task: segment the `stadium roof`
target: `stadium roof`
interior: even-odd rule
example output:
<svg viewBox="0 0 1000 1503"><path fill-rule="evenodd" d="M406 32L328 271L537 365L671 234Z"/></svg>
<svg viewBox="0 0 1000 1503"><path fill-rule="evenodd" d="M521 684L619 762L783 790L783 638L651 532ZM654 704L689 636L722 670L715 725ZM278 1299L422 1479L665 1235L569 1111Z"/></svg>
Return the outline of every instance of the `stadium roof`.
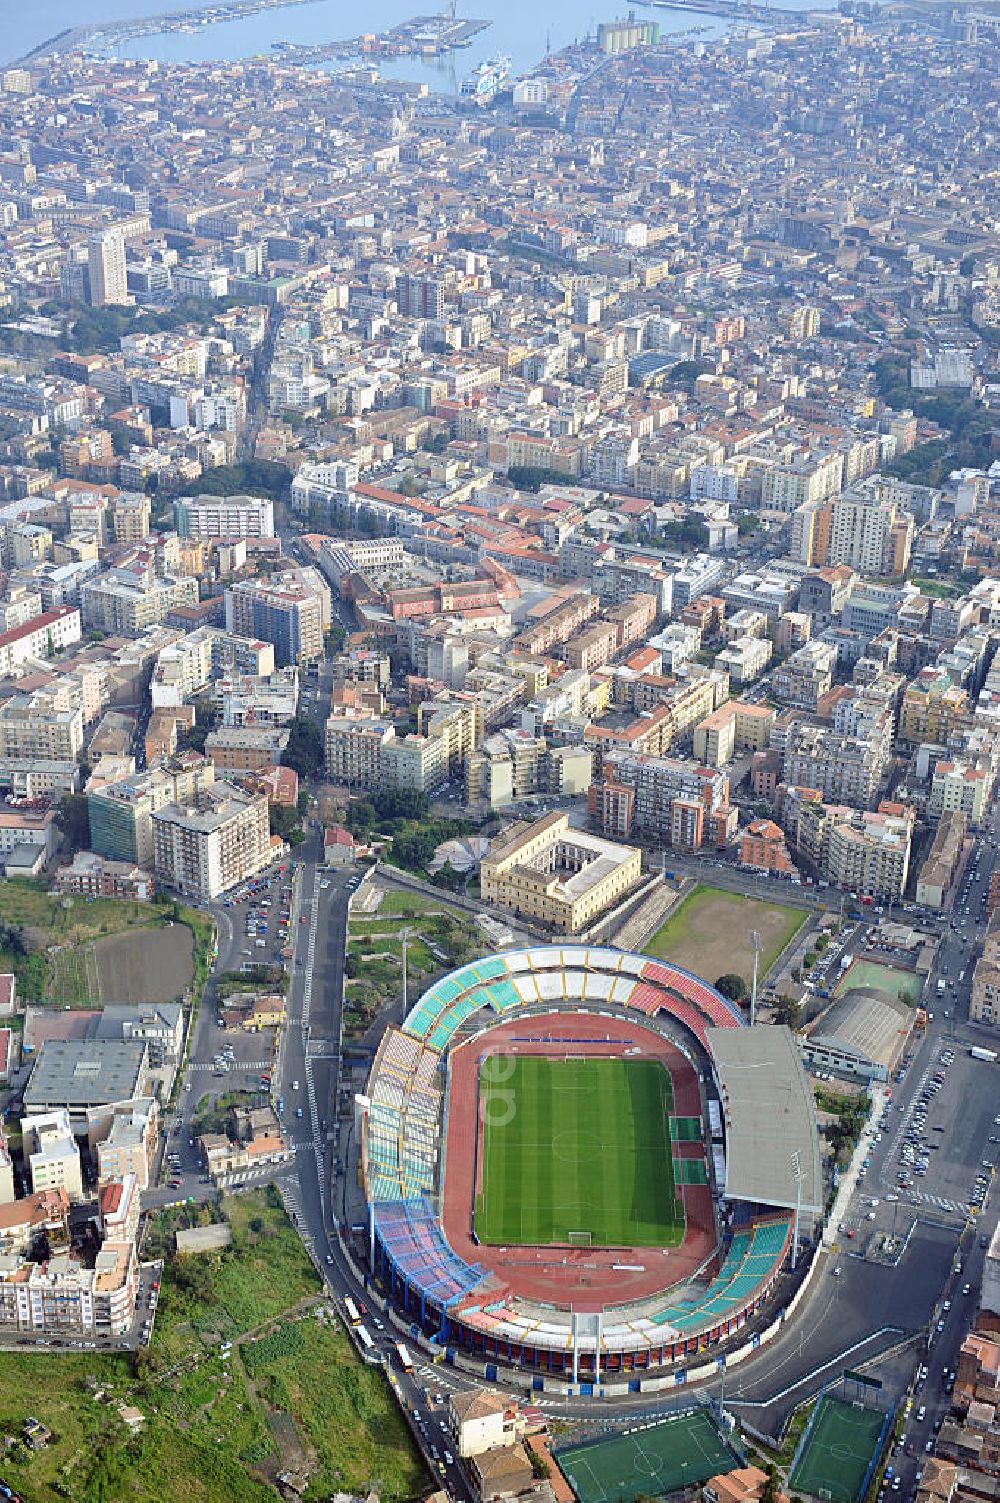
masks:
<svg viewBox="0 0 1000 1503"><path fill-rule="evenodd" d="M884 991L876 988L854 988L834 1001L809 1032L809 1042L827 1045L847 1053L865 1062L892 1070L909 1035L913 1020L912 1010Z"/></svg>
<svg viewBox="0 0 1000 1503"><path fill-rule="evenodd" d="M727 1129L725 1194L729 1197L774 1206L820 1212L823 1204L823 1186L813 1094L796 1041L786 1026L759 1025L742 1029L708 1028L706 1038L716 1065Z"/></svg>

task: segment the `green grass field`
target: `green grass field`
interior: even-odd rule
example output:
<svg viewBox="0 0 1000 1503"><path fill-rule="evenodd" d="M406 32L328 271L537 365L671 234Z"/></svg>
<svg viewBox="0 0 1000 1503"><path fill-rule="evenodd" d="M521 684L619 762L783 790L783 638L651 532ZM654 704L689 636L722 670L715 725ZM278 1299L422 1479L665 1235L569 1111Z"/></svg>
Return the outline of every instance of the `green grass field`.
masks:
<svg viewBox="0 0 1000 1503"><path fill-rule="evenodd" d="M594 1246L676 1246L684 1236L684 1212L675 1194L669 1135L672 1086L668 1072L655 1061L605 1058L574 1059L495 1055L484 1062L480 1082L483 1135L482 1191L477 1200L476 1231L482 1242L493 1244L544 1244L576 1241L572 1233L586 1232Z"/></svg>
<svg viewBox="0 0 1000 1503"><path fill-rule="evenodd" d="M556 1458L581 1503L631 1503L638 1497L654 1497L698 1486L718 1472L727 1472L743 1463L706 1410L696 1410L657 1421L607 1441L593 1441L559 1450Z"/></svg>
<svg viewBox="0 0 1000 1503"><path fill-rule="evenodd" d="M790 1488L818 1497L830 1498L831 1503L853 1503L859 1497L866 1472L875 1452L885 1418L883 1411L859 1407L826 1394L823 1399L811 1431L790 1478Z"/></svg>

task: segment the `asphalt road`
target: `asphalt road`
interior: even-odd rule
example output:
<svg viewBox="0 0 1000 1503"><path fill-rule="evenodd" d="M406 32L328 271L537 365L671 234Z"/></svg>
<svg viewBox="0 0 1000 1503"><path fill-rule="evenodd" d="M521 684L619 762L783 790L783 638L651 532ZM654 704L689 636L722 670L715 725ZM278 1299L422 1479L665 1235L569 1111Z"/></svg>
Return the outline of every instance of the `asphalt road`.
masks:
<svg viewBox="0 0 1000 1503"><path fill-rule="evenodd" d="M964 1206L982 1158L996 1158L995 1067L971 1060L967 1049L985 1035L967 1022L970 965L979 926L976 911L995 853L989 846L969 892L970 921L964 928L942 919L941 971L949 983L946 996L894 1094L887 1126L871 1144L871 1165L844 1217L845 1237L822 1261L812 1286L786 1332L726 1376L725 1400L761 1428L775 1430L787 1412L840 1370L897 1350L878 1365L891 1391L902 1394L916 1379L925 1353L929 1373L921 1385L899 1461L902 1497L908 1497L927 1441L947 1410L944 1374L953 1370L971 1313L961 1287L979 1282L983 1256L978 1239L996 1224L989 1203L978 1225L968 1226ZM460 1498L472 1495L459 1463L444 1464L443 1412L432 1396L489 1385L475 1374L425 1361L411 1342L417 1370L403 1373L393 1350L397 1338L409 1339L341 1255L334 1219L339 1212L337 1097L341 1087L338 1049L348 902L354 874L318 869L319 837L314 831L300 850L289 940L293 948L287 1018L273 1080L273 1099L285 1099L284 1127L295 1152L293 1165L278 1178L287 1204L334 1297L350 1296L367 1307L366 1324L430 1469ZM209 1194L188 1159L188 1122L201 1083L228 1090L240 1082L231 1071L219 1082L204 1068L220 1047L214 1005L205 1005L200 1015L187 1074L193 1091L181 1093L179 1136L186 1163L181 1193ZM928 1151L928 1170L905 1196L895 1185L899 1154L913 1110L949 1043L956 1056L927 1112L927 1137L941 1139L941 1148ZM551 1394L536 1396L552 1418L618 1427L633 1413L648 1415L669 1406L670 1396L632 1396L615 1405ZM232 909L219 909L221 970L252 957ZM876 1232L910 1233L905 1252L895 1269L867 1260ZM775 883L776 895L812 902L826 894ZM740 874L694 862L698 874L738 885ZM528 1378L512 1375L509 1386L524 1394ZM953 1273L956 1250L961 1250L962 1274ZM924 1421L914 1418L921 1402L928 1407Z"/></svg>

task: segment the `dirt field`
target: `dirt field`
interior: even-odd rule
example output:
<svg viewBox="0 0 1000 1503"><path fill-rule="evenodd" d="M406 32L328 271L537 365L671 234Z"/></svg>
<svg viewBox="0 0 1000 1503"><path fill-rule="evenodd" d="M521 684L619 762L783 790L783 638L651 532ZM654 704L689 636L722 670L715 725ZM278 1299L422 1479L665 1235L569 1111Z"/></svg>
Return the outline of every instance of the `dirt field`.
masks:
<svg viewBox="0 0 1000 1503"><path fill-rule="evenodd" d="M94 946L102 1002L108 1003L177 1001L193 979L193 935L186 925L175 923L168 927L123 933L102 939Z"/></svg>
<svg viewBox="0 0 1000 1503"><path fill-rule="evenodd" d="M749 934L752 929L759 934L762 945L759 978L763 980L788 942L807 919L808 913L796 907L776 904L700 884L685 899L647 945L647 952L681 965L713 983L726 972L740 974L750 983L753 953Z"/></svg>

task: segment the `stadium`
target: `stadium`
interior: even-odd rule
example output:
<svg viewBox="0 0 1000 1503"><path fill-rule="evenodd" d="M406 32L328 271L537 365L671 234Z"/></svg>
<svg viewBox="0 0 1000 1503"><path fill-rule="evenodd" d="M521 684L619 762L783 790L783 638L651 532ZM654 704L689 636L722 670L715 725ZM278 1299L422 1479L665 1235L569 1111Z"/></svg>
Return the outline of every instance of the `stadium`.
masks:
<svg viewBox="0 0 1000 1503"><path fill-rule="evenodd" d="M697 976L665 960L603 947L550 945L495 955L462 967L432 985L379 1045L358 1110L371 1265L401 1313L435 1343L483 1359L590 1385L624 1374L685 1368L693 1354L736 1337L767 1301L791 1246L795 1217L810 1223L822 1207L822 1183L812 1094L796 1046L785 1028L747 1027L739 1007Z"/></svg>

